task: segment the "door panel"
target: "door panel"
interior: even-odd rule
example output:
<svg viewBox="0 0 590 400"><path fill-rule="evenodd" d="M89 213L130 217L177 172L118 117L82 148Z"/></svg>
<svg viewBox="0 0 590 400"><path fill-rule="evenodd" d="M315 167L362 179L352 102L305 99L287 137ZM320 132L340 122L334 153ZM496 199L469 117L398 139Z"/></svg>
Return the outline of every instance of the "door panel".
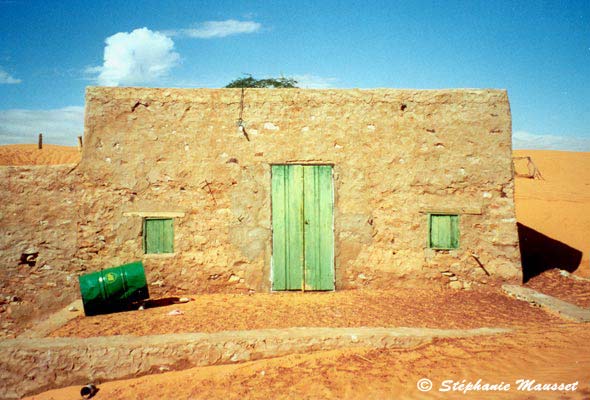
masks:
<svg viewBox="0 0 590 400"><path fill-rule="evenodd" d="M303 236L303 167L296 165L277 165L272 167L272 213L273 235L273 290L301 290L303 282L303 261L304 257Z"/></svg>
<svg viewBox="0 0 590 400"><path fill-rule="evenodd" d="M332 215L333 211L332 180L332 166L304 166L304 214L305 286L305 290L334 290L333 264L333 248Z"/></svg>

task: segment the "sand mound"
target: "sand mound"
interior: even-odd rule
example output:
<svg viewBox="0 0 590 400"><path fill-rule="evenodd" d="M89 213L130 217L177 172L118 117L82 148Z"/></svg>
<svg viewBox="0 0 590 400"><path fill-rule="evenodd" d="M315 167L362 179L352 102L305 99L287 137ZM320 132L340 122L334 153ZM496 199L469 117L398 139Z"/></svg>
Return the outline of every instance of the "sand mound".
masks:
<svg viewBox="0 0 590 400"><path fill-rule="evenodd" d="M590 232L590 152L572 152L529 150L515 150L514 155L519 157L530 156L544 179L530 179L517 177L515 196L517 218L518 222L552 239L562 242L583 253L578 273L589 275L588 261L590 260L590 247L588 239ZM517 173L522 166L517 163Z"/></svg>
<svg viewBox="0 0 590 400"><path fill-rule="evenodd" d="M550 324L531 329L520 329L511 334L457 339L439 339L430 344L408 350L380 349L349 349L292 355L231 365L219 365L151 375L133 379L100 383L96 399L279 399L587 399L590 392L587 383L590 379L590 353L586 350L590 334L584 324ZM480 387L485 384L510 384L502 391L441 392L442 382L448 380L476 383L481 378ZM533 392L518 388L520 379L534 380L538 383L578 383L576 391ZM81 384L46 392L26 399L46 400L79 399ZM417 382L425 377L433 382L433 390L427 393L417 390Z"/></svg>
<svg viewBox="0 0 590 400"><path fill-rule="evenodd" d="M43 149L39 150L37 144L17 144L15 145L6 145L0 146L0 165L50 165L76 163L80 160L80 153L77 147L44 144Z"/></svg>

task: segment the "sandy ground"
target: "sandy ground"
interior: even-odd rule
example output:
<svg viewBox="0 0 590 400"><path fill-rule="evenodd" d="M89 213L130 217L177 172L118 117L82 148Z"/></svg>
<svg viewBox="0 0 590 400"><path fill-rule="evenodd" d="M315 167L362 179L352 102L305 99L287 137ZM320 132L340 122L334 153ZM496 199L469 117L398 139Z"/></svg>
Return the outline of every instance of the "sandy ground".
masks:
<svg viewBox="0 0 590 400"><path fill-rule="evenodd" d="M322 293L263 293L251 295L215 294L194 296L194 301L187 303L89 317L79 316L51 334L55 337L68 336L85 337L111 335L140 335L193 332L213 332L217 331L296 327L358 327L363 326L384 327L409 326L413 327L463 329L486 327L530 326L560 321L541 310L496 291L468 291L413 289L399 289L390 291L357 290ZM179 310L184 314L173 316L167 315L171 310ZM590 283L586 287L590 292Z"/></svg>
<svg viewBox="0 0 590 400"><path fill-rule="evenodd" d="M96 399L278 399L282 398L305 399L521 399L590 399L590 330L584 325L555 323L534 328L524 328L507 335L461 339L442 339L418 348L400 351L377 349L341 350L283 357L235 365L204 367L99 384ZM479 379L488 384L510 383L510 390L505 392L440 392L444 380L475 382ZM534 380L538 383L578 383L576 392L538 392L517 390L518 379ZM43 393L31 399L78 399L80 386L73 386ZM426 394L417 390L417 381L428 377L433 383L433 390Z"/></svg>
<svg viewBox="0 0 590 400"><path fill-rule="evenodd" d="M549 270L538 276L533 278L525 284L525 286L551 296L553 296L581 307L590 308L590 280L586 279L582 281L562 276L558 270Z"/></svg>
<svg viewBox="0 0 590 400"><path fill-rule="evenodd" d="M45 144L40 151L37 144L17 144L15 145L6 145L0 146L0 165L49 165L75 163L80 161L80 151L76 147Z"/></svg>

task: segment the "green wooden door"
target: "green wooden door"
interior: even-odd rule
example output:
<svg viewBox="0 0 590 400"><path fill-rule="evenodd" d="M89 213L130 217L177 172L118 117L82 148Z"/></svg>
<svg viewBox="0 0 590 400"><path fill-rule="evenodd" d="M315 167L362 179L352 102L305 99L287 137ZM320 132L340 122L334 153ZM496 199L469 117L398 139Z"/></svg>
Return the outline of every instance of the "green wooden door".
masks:
<svg viewBox="0 0 590 400"><path fill-rule="evenodd" d="M324 165L272 165L272 215L273 235L272 290L334 290L333 248L334 244L333 233L333 206L332 167Z"/></svg>

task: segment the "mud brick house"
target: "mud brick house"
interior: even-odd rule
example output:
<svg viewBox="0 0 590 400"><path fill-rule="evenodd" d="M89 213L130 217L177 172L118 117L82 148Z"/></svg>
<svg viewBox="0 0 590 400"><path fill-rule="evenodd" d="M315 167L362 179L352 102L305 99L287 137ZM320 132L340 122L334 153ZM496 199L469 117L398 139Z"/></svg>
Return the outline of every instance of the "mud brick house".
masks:
<svg viewBox="0 0 590 400"><path fill-rule="evenodd" d="M513 175L511 159L511 119L507 92L500 90L376 90L160 89L91 87L86 93L85 146L79 171L94 188L93 196L82 197L79 243L86 243L80 256L94 268L142 259L156 281L190 290L220 290L232 286L261 290L329 290L362 286L388 287L410 280L445 279L441 272L451 271L459 282L477 282L489 272L491 279L517 280L521 274L513 196Z"/></svg>
<svg viewBox="0 0 590 400"><path fill-rule="evenodd" d="M77 294L76 274L142 259L152 294L185 292L299 290L333 290L362 287L385 288L415 284L467 288L496 281L518 281L522 278L514 206L514 187L511 157L511 117L507 93L502 90L423 90L167 89L90 87L86 93L84 145L81 163L75 167L5 167L1 170L7 207L0 217L2 236L0 259L5 266L0 281L24 279L23 292L49 299L61 293ZM23 266L15 267L25 250L38 252L37 269L40 279L29 282Z"/></svg>

